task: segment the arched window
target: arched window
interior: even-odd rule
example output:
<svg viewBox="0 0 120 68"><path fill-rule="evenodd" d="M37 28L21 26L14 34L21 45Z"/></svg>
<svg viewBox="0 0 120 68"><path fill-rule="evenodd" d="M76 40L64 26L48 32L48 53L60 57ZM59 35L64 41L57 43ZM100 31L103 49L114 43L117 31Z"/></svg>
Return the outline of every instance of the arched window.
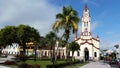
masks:
<svg viewBox="0 0 120 68"><path fill-rule="evenodd" d="M94 57L97 57L97 53L95 51L94 53Z"/></svg>
<svg viewBox="0 0 120 68"><path fill-rule="evenodd" d="M84 25L84 27L88 27L88 22L85 22Z"/></svg>

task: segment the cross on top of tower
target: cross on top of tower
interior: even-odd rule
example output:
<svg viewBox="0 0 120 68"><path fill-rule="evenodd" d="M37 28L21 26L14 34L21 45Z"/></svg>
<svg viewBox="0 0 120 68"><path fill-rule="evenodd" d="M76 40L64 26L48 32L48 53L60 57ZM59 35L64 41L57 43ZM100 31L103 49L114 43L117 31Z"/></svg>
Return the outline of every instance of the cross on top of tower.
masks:
<svg viewBox="0 0 120 68"><path fill-rule="evenodd" d="M88 9L88 7L86 3L85 5L85 9L83 10L87 11Z"/></svg>

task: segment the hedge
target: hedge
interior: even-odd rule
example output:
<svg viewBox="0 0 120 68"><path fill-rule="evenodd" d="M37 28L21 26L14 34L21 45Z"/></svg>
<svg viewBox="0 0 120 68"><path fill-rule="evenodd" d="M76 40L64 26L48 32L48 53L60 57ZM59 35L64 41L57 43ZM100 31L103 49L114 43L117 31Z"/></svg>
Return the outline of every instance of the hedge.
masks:
<svg viewBox="0 0 120 68"><path fill-rule="evenodd" d="M69 62L57 64L52 65L54 64L50 65L47 65L46 68L59 68L64 67L70 65L77 64L75 63L80 63L80 61L77 61L73 62Z"/></svg>

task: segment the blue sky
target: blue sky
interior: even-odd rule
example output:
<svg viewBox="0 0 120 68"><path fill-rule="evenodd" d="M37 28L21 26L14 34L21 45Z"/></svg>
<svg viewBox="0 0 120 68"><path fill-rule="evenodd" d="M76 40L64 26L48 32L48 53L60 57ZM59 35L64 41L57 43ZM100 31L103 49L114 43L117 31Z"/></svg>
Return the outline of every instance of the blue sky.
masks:
<svg viewBox="0 0 120 68"><path fill-rule="evenodd" d="M91 25L93 36L99 35L101 42L100 41L101 48L106 49L114 49L114 45L119 43L120 41L120 30L119 32L120 26L119 28L120 18L119 20L120 16L120 10L119 6L120 6L119 2L120 2L119 0L73 0L75 1L71 0L56 0L58 1L52 0L52 4L56 5L54 6L59 6L59 7L68 5L72 5L73 8L79 12L80 19L82 17L83 11L85 4L86 3L87 3L90 11L91 19ZM79 28L79 34L80 32L81 28L80 30Z"/></svg>
<svg viewBox="0 0 120 68"><path fill-rule="evenodd" d="M120 1L118 0L0 0L0 28L4 28L3 27L8 25L12 25L16 26L20 24L26 24L31 26L39 30L40 34L43 36L48 33L48 32L52 30L51 28L55 21L56 21L55 16L58 13L62 12L62 7L65 6L71 5L73 8L79 12L79 16L81 19L83 11L85 3L86 2L87 2L89 9L91 17L91 25L93 36L99 35L101 41L100 43L100 47L104 49L114 49L114 45L119 43L120 41L120 29L119 25L120 21L120 7L119 9L120 3L119 5ZM81 28L81 24L79 24L79 33L80 35ZM71 35L71 39L75 38L73 37L75 36Z"/></svg>

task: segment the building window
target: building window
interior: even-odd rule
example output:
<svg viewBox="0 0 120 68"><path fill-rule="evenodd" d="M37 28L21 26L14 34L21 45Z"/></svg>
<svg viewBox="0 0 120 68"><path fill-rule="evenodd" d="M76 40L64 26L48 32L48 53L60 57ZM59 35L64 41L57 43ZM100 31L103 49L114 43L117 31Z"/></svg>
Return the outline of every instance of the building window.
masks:
<svg viewBox="0 0 120 68"><path fill-rule="evenodd" d="M45 51L45 56L47 56L47 51Z"/></svg>
<svg viewBox="0 0 120 68"><path fill-rule="evenodd" d="M97 57L97 53L95 51L94 53L94 57Z"/></svg>

